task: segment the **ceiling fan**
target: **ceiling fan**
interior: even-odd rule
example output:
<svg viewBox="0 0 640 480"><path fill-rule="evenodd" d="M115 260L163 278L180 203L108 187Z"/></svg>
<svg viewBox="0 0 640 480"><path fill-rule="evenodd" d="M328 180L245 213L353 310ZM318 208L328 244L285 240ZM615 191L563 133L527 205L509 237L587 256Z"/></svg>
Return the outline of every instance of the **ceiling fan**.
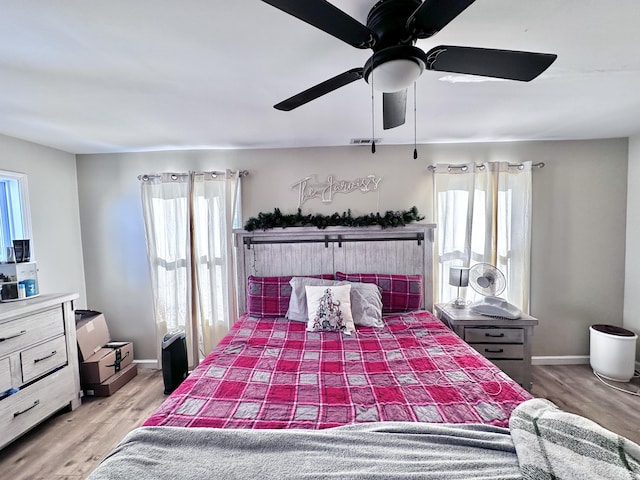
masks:
<svg viewBox="0 0 640 480"><path fill-rule="evenodd" d="M437 46L426 52L415 46L417 40L433 36L472 4L476 0L379 0L368 13L366 26L325 0L262 0L267 3L357 48L363 49L372 48L373 54L362 67L354 68L329 79L274 105L277 110L289 111L362 78L375 89L383 92L383 129L389 129L405 124L407 89L425 70L459 73L522 81L530 81L546 70L558 56L553 54L445 45Z"/></svg>

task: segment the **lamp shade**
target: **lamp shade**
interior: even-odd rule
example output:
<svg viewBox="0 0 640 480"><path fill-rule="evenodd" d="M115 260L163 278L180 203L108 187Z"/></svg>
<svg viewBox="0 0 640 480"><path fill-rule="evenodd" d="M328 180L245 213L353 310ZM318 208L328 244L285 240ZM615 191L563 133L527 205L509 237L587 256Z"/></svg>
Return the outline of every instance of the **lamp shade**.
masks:
<svg viewBox="0 0 640 480"><path fill-rule="evenodd" d="M422 65L412 59L399 59L388 61L374 68L372 73L374 81L373 88L379 91L386 92L396 92L404 89L413 84L422 73L423 69Z"/></svg>
<svg viewBox="0 0 640 480"><path fill-rule="evenodd" d="M366 82L372 85L374 89L387 93L397 92L405 89L414 83L421 75L427 64L427 57L424 51L412 45L393 45L377 51L366 61L363 71L363 76Z"/></svg>
<svg viewBox="0 0 640 480"><path fill-rule="evenodd" d="M453 286L460 287L464 287L468 286L469 276L469 267L460 267L456 266L454 267L450 267L449 272L449 284Z"/></svg>

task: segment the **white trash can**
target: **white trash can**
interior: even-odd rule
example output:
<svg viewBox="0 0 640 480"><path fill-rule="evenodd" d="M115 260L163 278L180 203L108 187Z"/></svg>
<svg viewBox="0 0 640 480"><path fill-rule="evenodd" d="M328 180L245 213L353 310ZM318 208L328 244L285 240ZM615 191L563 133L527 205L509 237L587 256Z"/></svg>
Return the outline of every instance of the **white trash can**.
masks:
<svg viewBox="0 0 640 480"><path fill-rule="evenodd" d="M635 367L635 358L637 335L631 331L617 326L599 324L590 326L590 364L594 372L607 379L620 382L629 382L634 375Z"/></svg>

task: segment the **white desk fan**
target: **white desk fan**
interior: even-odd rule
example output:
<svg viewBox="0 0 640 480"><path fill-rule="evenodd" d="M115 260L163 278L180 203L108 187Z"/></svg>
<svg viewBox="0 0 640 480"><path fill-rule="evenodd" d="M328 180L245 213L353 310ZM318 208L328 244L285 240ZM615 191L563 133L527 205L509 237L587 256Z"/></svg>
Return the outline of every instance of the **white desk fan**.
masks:
<svg viewBox="0 0 640 480"><path fill-rule="evenodd" d="M478 293L484 296L484 299L471 305L470 310L475 313L487 316L511 319L517 319L521 317L521 311L515 306L507 302L504 298L497 297L502 293L506 287L506 280L504 274L493 265L486 263L479 263L470 267L469 274L469 285Z"/></svg>

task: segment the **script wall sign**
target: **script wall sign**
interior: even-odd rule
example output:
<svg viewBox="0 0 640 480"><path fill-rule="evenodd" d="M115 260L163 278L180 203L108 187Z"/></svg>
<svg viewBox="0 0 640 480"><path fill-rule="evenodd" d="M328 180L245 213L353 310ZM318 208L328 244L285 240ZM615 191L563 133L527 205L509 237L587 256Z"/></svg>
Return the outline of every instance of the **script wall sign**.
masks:
<svg viewBox="0 0 640 480"><path fill-rule="evenodd" d="M329 175L325 182L318 182L316 176L308 176L298 181L291 186L291 189L297 190L298 196L298 209L308 200L315 198L319 198L324 203L331 203L335 194L341 193L348 194L357 191L366 193L379 190L378 189L383 178L370 173L370 175L350 180L338 180L333 175ZM316 182L311 182L313 178Z"/></svg>

